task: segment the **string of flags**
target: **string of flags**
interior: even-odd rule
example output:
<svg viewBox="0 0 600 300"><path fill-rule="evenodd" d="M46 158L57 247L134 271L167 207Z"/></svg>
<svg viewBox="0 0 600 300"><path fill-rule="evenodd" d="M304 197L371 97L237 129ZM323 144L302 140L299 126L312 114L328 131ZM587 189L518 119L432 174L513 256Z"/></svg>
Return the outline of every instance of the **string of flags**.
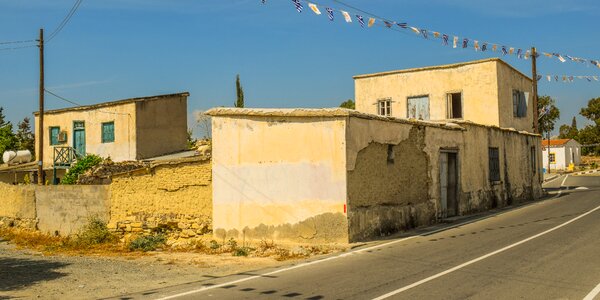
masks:
<svg viewBox="0 0 600 300"><path fill-rule="evenodd" d="M362 28L369 28L375 25L381 25L390 28L398 28L411 31L416 35L426 39L441 39L441 44L448 47L451 39L452 44L452 48L460 48L464 49L471 48L477 51L485 52L488 51L496 52L500 51L504 56L509 55L513 55L520 59L528 60L532 55L531 50L514 47L478 40L474 40L464 37L446 34L422 28L411 26L406 22L399 22L378 18L374 16L365 16L357 14L352 15L347 11L336 9L329 7L325 7L325 11L327 16L330 21L335 21L335 12L340 13L346 23L352 23L355 19ZM551 52L545 52L537 50L536 57L542 55L547 58L556 59L562 63L569 61L581 63L590 66L596 67L600 69L600 60L596 60L577 57ZM319 4L304 0L291 0L295 8L299 13L303 12L304 7L303 2L317 15L322 14ZM576 77L579 79L595 80L594 76L566 76L567 81L572 77ZM266 4L267 0L261 0L262 4Z"/></svg>
<svg viewBox="0 0 600 300"><path fill-rule="evenodd" d="M577 79L582 80L586 80L589 82L597 81L596 82L600 81L600 76L584 76L562 75L537 75L537 81L540 81L544 79L548 81L549 82L560 82L560 81L568 83L574 82Z"/></svg>

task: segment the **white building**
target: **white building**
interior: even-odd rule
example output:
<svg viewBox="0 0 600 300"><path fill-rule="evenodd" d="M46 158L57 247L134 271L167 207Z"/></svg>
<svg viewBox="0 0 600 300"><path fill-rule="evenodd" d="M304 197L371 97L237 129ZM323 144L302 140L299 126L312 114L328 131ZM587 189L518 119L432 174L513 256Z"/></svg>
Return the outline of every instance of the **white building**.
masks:
<svg viewBox="0 0 600 300"><path fill-rule="evenodd" d="M543 161L543 167L548 169L548 160L550 160L550 170L564 170L568 168L571 163L575 166L580 165L581 157L581 144L572 139L555 139L553 140L543 140L542 143L543 155L542 153Z"/></svg>

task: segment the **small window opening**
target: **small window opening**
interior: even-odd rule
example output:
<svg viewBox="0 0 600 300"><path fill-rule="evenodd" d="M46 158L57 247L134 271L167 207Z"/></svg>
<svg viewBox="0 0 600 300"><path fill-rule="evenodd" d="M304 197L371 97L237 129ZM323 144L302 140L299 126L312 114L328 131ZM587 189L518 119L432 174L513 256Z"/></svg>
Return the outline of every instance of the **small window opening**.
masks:
<svg viewBox="0 0 600 300"><path fill-rule="evenodd" d="M394 152L393 145L389 144L388 143L387 156L387 163L390 164L394 164L395 155Z"/></svg>

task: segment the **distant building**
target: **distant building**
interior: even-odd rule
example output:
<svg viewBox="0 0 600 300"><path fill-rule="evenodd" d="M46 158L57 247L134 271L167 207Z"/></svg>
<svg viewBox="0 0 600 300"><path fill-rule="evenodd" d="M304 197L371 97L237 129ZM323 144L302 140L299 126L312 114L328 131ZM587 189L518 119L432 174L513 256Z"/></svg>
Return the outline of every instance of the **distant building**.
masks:
<svg viewBox="0 0 600 300"><path fill-rule="evenodd" d="M44 115L44 148L43 159L45 168L52 168L56 149L70 147L79 155L94 154L104 157L109 157L114 161L140 160L182 151L187 149L187 99L189 92L135 98L84 106L46 111ZM39 125L39 112L35 112L35 127ZM39 157L39 147L36 139L36 157Z"/></svg>
<svg viewBox="0 0 600 300"><path fill-rule="evenodd" d="M475 123L515 129L521 131L533 132L532 79L500 59L493 58L482 60L453 64L385 72L354 76L355 84L356 111L399 118L409 118L425 120L443 120L454 119L471 121Z"/></svg>
<svg viewBox="0 0 600 300"><path fill-rule="evenodd" d="M548 169L548 160L550 160L550 170L563 170L568 169L569 165L573 164L575 166L579 165L581 161L581 144L572 139L556 139L552 140L542 140L543 158L543 164L544 168Z"/></svg>

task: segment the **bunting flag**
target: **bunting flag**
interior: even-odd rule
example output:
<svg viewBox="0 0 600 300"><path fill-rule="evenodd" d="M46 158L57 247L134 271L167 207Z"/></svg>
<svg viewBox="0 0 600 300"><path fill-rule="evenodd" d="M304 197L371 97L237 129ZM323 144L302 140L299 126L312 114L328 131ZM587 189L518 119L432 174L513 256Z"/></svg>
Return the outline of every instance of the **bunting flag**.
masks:
<svg viewBox="0 0 600 300"><path fill-rule="evenodd" d="M542 75L537 75L537 81L539 81L544 77Z"/></svg>
<svg viewBox="0 0 600 300"><path fill-rule="evenodd" d="M410 26L405 22L401 23L387 20L380 19L377 17L370 17L367 23L368 27L372 27L378 20L384 23L386 27L391 28L395 24L404 29L410 29L416 34L428 39L430 34L435 38L442 38L442 44L447 46L449 42L449 35L440 32L414 26ZM540 51L540 53L549 58L555 58L564 64L567 60L594 66L600 68L600 61L596 60L581 58L570 55L551 52L544 52ZM511 47L502 45L500 49L503 55L512 54L516 54L517 59L523 59L527 60L531 56L535 55L537 57L541 55L537 53L532 53L528 50L524 50L521 48ZM320 4L315 4L306 0L292 0L297 11L301 13L304 7L301 2L305 2L312 11L317 15L321 15ZM480 45L480 40L472 40L474 50L483 52L487 51L489 46L491 46L491 51L496 52L499 45L482 41ZM329 20L334 22L334 10L338 11L343 15L344 19L347 23L352 23L352 16L346 11L325 7ZM360 15L354 15L361 27L365 28L365 18ZM469 44L469 38L462 37L462 48L468 48ZM453 36L453 48L458 48L459 36ZM593 77L583 77L578 79L593 79ZM261 4L266 4L267 0L261 0ZM352 8L356 11L362 11L357 8Z"/></svg>
<svg viewBox="0 0 600 300"><path fill-rule="evenodd" d="M317 6L316 5L312 3L308 3L308 5L313 12L318 15L321 15L321 13Z"/></svg>
<svg viewBox="0 0 600 300"><path fill-rule="evenodd" d="M351 17L349 13L345 11L341 11L342 15L343 15L345 20L347 23L351 23L352 21Z"/></svg>
<svg viewBox="0 0 600 300"><path fill-rule="evenodd" d="M360 25L360 26L364 28L365 24L364 18L360 15L356 15L356 17Z"/></svg>
<svg viewBox="0 0 600 300"><path fill-rule="evenodd" d="M443 34L442 38L443 42L443 45L447 46L448 44L449 36L447 34Z"/></svg>
<svg viewBox="0 0 600 300"><path fill-rule="evenodd" d="M593 78L595 81L599 81L599 77L597 76L593 76Z"/></svg>
<svg viewBox="0 0 600 300"><path fill-rule="evenodd" d="M547 75L547 79L550 83L551 81L551 75Z"/></svg>
<svg viewBox="0 0 600 300"><path fill-rule="evenodd" d="M326 10L328 17L330 21L334 21L334 18L333 9L332 9L328 7L327 6Z"/></svg>
<svg viewBox="0 0 600 300"><path fill-rule="evenodd" d="M559 80L559 76L558 75L554 75L556 76L554 77L556 82L560 81Z"/></svg>
<svg viewBox="0 0 600 300"><path fill-rule="evenodd" d="M573 76L569 76L569 79L572 83L574 81L574 77Z"/></svg>
<svg viewBox="0 0 600 300"><path fill-rule="evenodd" d="M368 25L368 27L372 27L375 23L375 18L369 18Z"/></svg>
<svg viewBox="0 0 600 300"><path fill-rule="evenodd" d="M589 82L593 81L591 79L591 78L586 76L586 80Z"/></svg>
<svg viewBox="0 0 600 300"><path fill-rule="evenodd" d="M266 0L261 0L262 4L266 4Z"/></svg>
<svg viewBox="0 0 600 300"><path fill-rule="evenodd" d="M292 0L292 2L293 2L295 6L297 11L300 13L302 12L303 8L303 7L299 0Z"/></svg>

